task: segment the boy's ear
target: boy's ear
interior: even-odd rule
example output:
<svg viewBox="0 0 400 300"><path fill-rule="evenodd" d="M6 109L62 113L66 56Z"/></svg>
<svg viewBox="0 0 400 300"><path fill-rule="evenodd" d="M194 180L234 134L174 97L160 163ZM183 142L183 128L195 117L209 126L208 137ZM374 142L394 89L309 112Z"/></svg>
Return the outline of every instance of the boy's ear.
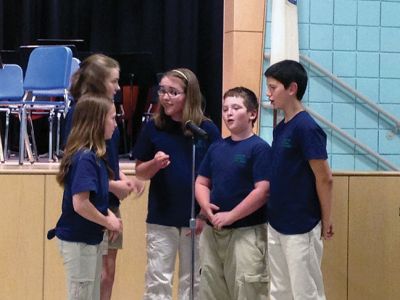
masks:
<svg viewBox="0 0 400 300"><path fill-rule="evenodd" d="M291 82L288 88L290 95L294 95L296 96L298 88L298 86L296 82Z"/></svg>
<svg viewBox="0 0 400 300"><path fill-rule="evenodd" d="M257 115L257 111L250 111L250 119L252 120L256 119Z"/></svg>

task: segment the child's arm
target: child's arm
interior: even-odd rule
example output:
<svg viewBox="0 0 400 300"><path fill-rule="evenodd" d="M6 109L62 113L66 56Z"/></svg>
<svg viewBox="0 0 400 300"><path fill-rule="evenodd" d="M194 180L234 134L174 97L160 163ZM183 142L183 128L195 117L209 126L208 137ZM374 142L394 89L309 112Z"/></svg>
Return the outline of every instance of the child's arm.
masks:
<svg viewBox="0 0 400 300"><path fill-rule="evenodd" d="M236 221L242 219L247 216L254 212L260 208L266 203L269 189L269 182L265 180L254 183L254 188L235 208L230 211L217 213L214 217L212 221L213 225L218 229L220 229L224 226L230 225Z"/></svg>
<svg viewBox="0 0 400 300"><path fill-rule="evenodd" d="M118 218L112 213L107 216L103 215L89 200L89 192L82 192L73 195L73 205L75 212L82 216L82 217L87 219L93 222L103 226L111 231L115 231L122 232L122 221Z"/></svg>
<svg viewBox="0 0 400 300"><path fill-rule="evenodd" d="M155 155L153 159L145 162L143 162L139 160L136 161L136 173L137 177L143 180L148 180L152 178L160 169L165 168L170 164L169 155L168 155L161 151L158 151Z"/></svg>
<svg viewBox="0 0 400 300"><path fill-rule="evenodd" d="M309 162L312 170L314 174L316 181L316 188L320 204L321 209L322 231L321 235L325 239L331 239L334 233L333 229L333 225L331 219L332 195L333 182L332 177L331 171L328 164L326 160L310 160Z"/></svg>
<svg viewBox="0 0 400 300"><path fill-rule="evenodd" d="M121 180L128 183L128 184L131 188L131 191L135 192L136 196L136 197L140 196L143 192L145 188L145 182L136 178L137 177L131 178L127 177L121 170L119 173L120 180Z"/></svg>
<svg viewBox="0 0 400 300"><path fill-rule="evenodd" d="M208 178L200 175L196 178L195 187L195 193L196 199L199 204L201 208L201 214L204 214L206 218L211 221L214 215L214 211L219 209L216 205L212 204L210 204L210 196L211 180Z"/></svg>
<svg viewBox="0 0 400 300"><path fill-rule="evenodd" d="M109 191L115 195L119 200L123 200L125 198L131 193L133 189L131 185L130 181L120 180L110 180L109 183Z"/></svg>

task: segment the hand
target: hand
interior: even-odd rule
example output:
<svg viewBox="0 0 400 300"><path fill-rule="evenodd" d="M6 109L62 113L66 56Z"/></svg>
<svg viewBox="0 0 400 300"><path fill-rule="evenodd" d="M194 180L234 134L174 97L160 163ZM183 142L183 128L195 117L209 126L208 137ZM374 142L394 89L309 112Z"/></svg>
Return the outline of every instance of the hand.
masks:
<svg viewBox="0 0 400 300"><path fill-rule="evenodd" d="M128 196L133 190L132 182L129 180L112 180L114 181L110 181L110 190L118 199L122 200Z"/></svg>
<svg viewBox="0 0 400 300"><path fill-rule="evenodd" d="M214 216L214 212L218 211L220 208L214 204L210 203L209 202L209 206L206 210L205 208L205 213L209 221L211 222L211 220L212 220Z"/></svg>
<svg viewBox="0 0 400 300"><path fill-rule="evenodd" d="M131 181L131 186L133 190L134 193L136 194L135 197L138 197L142 195L145 189L145 182L136 178L133 178L133 179L129 181Z"/></svg>
<svg viewBox="0 0 400 300"><path fill-rule="evenodd" d="M197 235L201 234L202 230L203 230L205 222L204 220L198 219L196 217L196 223L195 234Z"/></svg>
<svg viewBox="0 0 400 300"><path fill-rule="evenodd" d="M106 228L111 231L122 232L123 228L122 220L120 218L116 217L114 213L110 210L108 210L108 216L106 216L107 224L106 223Z"/></svg>
<svg viewBox="0 0 400 300"><path fill-rule="evenodd" d="M159 151L155 154L154 159L153 159L158 169L162 169L167 167L170 164L169 155L168 155L161 151Z"/></svg>
<svg viewBox="0 0 400 300"><path fill-rule="evenodd" d="M333 226L332 222L322 222L321 238L322 238L326 240L331 240L334 234Z"/></svg>
<svg viewBox="0 0 400 300"><path fill-rule="evenodd" d="M112 231L108 230L108 239L111 243L112 242L116 241L120 234L120 232L116 231Z"/></svg>
<svg viewBox="0 0 400 300"><path fill-rule="evenodd" d="M212 219L211 222L213 225L217 230L221 230L223 227L224 226L231 225L234 221L231 217L231 216L230 212L218 212L220 213L216 213Z"/></svg>

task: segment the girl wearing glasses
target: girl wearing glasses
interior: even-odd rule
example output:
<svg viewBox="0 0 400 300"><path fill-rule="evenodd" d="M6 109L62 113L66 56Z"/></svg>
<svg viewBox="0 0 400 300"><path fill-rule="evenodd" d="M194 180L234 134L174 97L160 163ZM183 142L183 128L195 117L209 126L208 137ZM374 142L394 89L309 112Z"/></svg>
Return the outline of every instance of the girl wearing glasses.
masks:
<svg viewBox="0 0 400 300"><path fill-rule="evenodd" d="M159 111L150 122L145 125L134 148L134 156L136 160L136 174L140 179L151 180L149 193L147 223L147 268L145 278L146 285L144 299L172 299L172 279L174 271L176 254L179 254L179 299L189 299L191 284L191 239L189 225L189 221L191 217L192 165L192 133L185 128L186 122L191 121L207 133L207 138L195 138L196 156L196 170L200 164L210 144L221 139L220 132L212 122L204 116L201 107L202 97L197 79L194 73L187 69L181 68L168 71L163 76L159 84L158 94L161 106ZM198 244L196 240L195 261L194 295L197 295L199 279ZM196 236L200 233L203 225L202 220L196 220Z"/></svg>

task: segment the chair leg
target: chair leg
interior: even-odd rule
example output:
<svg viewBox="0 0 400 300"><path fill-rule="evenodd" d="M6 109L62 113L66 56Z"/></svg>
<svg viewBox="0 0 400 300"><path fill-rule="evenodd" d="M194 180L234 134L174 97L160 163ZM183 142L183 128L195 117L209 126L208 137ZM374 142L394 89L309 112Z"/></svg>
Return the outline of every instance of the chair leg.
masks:
<svg viewBox="0 0 400 300"><path fill-rule="evenodd" d="M3 147L2 142L1 131L0 133L0 162L3 163L5 162L4 158Z"/></svg>
<svg viewBox="0 0 400 300"><path fill-rule="evenodd" d="M53 161L53 124L54 112L53 110L49 112L49 118L48 116L49 124L49 132L48 149L48 161L51 162Z"/></svg>
<svg viewBox="0 0 400 300"><path fill-rule="evenodd" d="M6 124L5 130L4 147L4 152L5 160L7 160L9 159L8 146L9 127L9 123L11 111L9 110L7 110L6 115L5 126Z"/></svg>
<svg viewBox="0 0 400 300"><path fill-rule="evenodd" d="M33 157L32 157L35 161L39 161L39 156L37 147L36 140L33 123L31 111L28 115L29 122L30 126L32 145L32 149L31 147L27 147L29 148L31 153L33 153ZM27 140L29 144L29 137L27 134Z"/></svg>
<svg viewBox="0 0 400 300"><path fill-rule="evenodd" d="M27 124L26 107L24 106L20 109L19 113L20 125L19 147L19 164L22 165L24 161L25 154L25 150L26 150L30 164L31 163L35 162L34 161L30 144L29 139L27 135Z"/></svg>
<svg viewBox="0 0 400 300"><path fill-rule="evenodd" d="M57 125L56 142L56 155L58 159L60 156L60 136L61 118L61 114L59 110L57 113Z"/></svg>

